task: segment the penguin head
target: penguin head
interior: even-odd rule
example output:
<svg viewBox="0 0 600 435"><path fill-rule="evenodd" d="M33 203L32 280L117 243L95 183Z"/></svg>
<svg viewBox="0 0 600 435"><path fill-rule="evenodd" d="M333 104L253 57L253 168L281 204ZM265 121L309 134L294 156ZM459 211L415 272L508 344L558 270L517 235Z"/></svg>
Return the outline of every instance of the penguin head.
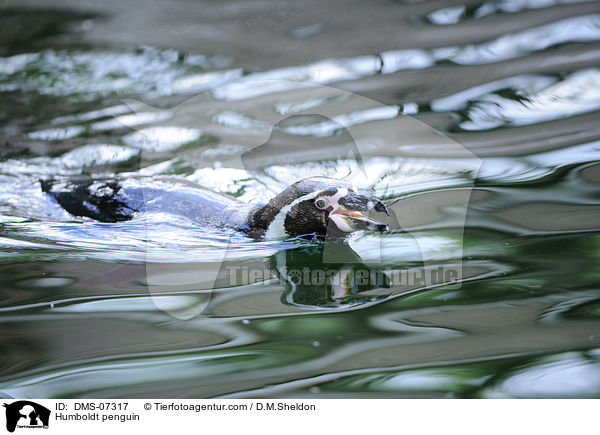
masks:
<svg viewBox="0 0 600 435"><path fill-rule="evenodd" d="M365 216L362 212L373 211L382 212L389 215L386 207L382 201L374 197L358 194L356 189L351 183L329 178L309 178L298 181L287 188L255 213L251 226L260 230L266 239L274 239L306 235L326 235L330 237L343 237L348 234L359 230L376 231L387 231L389 226Z"/></svg>

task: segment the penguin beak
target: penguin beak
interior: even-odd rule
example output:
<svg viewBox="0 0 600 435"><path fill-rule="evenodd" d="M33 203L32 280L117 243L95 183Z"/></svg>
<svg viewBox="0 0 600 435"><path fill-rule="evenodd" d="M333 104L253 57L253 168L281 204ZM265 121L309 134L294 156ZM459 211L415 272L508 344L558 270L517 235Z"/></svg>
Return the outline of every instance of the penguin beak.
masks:
<svg viewBox="0 0 600 435"><path fill-rule="evenodd" d="M373 211L382 212L389 216L389 213L384 203L379 199L349 192L347 195L339 199L339 206L330 213L329 217L340 231L347 233L362 230L383 232L389 230L389 225L377 221L366 216L361 213L363 211Z"/></svg>

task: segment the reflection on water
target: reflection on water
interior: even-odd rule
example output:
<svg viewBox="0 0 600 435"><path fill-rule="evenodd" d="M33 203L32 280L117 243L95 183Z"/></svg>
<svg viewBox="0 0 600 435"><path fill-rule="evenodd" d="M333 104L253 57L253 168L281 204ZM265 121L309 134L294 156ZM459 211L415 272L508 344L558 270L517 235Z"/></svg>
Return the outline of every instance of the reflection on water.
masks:
<svg viewBox="0 0 600 435"><path fill-rule="evenodd" d="M597 121L600 107L598 56L600 18L591 1L484 1L447 7L429 2L396 2L431 39L407 48L334 57L272 69L244 69L230 56L145 47L138 50L59 46L12 48L0 61L0 114L4 144L0 151L0 275L3 279L0 307L0 394L15 397L301 397L600 397L598 353L600 346L600 237L600 132ZM161 175L177 176L253 204L261 204L298 179L319 174L346 179L387 202L394 230L384 234L356 234L340 245L314 240L256 241L235 233L199 228L183 214L149 212L131 221L109 224L69 215L41 190L41 181L50 177L129 177L153 183ZM306 41L327 30L327 24L298 25L290 34Z"/></svg>

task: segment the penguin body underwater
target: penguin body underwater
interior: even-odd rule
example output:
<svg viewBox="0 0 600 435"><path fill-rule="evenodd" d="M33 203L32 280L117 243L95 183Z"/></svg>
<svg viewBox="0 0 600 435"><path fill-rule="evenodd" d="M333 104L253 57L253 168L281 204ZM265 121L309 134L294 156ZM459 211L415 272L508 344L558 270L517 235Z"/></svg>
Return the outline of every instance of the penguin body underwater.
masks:
<svg viewBox="0 0 600 435"><path fill-rule="evenodd" d="M359 194L352 184L336 179L321 177L303 179L291 185L262 206L246 204L230 196L215 192L187 180L173 177L153 177L149 182L141 178L125 178L117 180L86 179L54 180L41 180L42 190L53 197L66 211L75 216L86 217L102 222L116 222L130 220L149 210L177 216L182 216L203 227L230 228L257 239L279 239L298 236L317 235L332 237L343 237L350 233L361 230L382 232L389 230L389 226L364 215L368 211L380 212L390 216L384 202L374 197Z"/></svg>

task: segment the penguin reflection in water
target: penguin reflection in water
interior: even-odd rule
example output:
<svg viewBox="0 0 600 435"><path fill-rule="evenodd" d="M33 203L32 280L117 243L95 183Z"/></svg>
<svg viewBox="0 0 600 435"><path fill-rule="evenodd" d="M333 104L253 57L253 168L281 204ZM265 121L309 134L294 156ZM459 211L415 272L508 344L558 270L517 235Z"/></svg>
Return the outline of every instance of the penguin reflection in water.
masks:
<svg viewBox="0 0 600 435"><path fill-rule="evenodd" d="M273 257L273 266L286 288L283 298L285 303L305 305L328 305L353 294L373 288L373 283L357 287L352 273L363 261L344 241L345 236L356 231L389 231L388 224L365 215L369 212L381 215L383 221L390 214L381 200L372 196L360 194L352 184L340 180L321 177L304 179L293 184L262 206L250 205L185 180L171 177L155 177L150 179L132 178L116 180L78 179L42 181L42 189L56 200L70 214L103 222L115 222L131 220L142 216L146 213L158 213L183 217L204 230L234 230L256 239L282 239L292 237L312 238L315 242L311 246L281 252ZM301 281L287 273L295 267L296 272L307 267L327 274L327 282ZM328 258L336 261L323 263L323 253L326 246L330 249ZM387 286L384 278L378 286Z"/></svg>
<svg viewBox="0 0 600 435"><path fill-rule="evenodd" d="M390 291L393 287L391 278L382 267L365 265L361 258L348 244L337 241L327 243L316 243L279 252L271 257L270 265L271 269L276 271L279 279L285 288L282 298L282 302L289 305L308 307L335 307L349 304L354 305L384 299L390 295Z"/></svg>

